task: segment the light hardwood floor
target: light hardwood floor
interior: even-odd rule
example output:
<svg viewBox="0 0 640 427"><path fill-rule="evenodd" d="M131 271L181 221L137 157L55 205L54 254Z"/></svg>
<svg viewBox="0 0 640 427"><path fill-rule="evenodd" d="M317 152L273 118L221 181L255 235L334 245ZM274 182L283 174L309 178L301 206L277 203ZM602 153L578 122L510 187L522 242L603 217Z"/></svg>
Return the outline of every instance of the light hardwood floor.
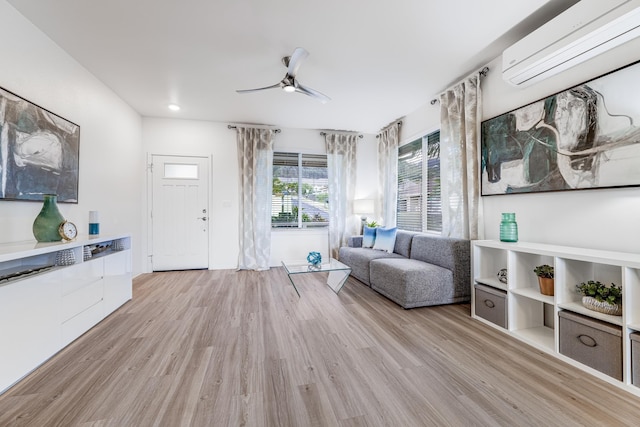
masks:
<svg viewBox="0 0 640 427"><path fill-rule="evenodd" d="M134 279L134 299L0 397L0 426L22 425L37 426L393 426L511 426L640 425L640 399L469 318L469 304L404 310L351 277L338 296L322 283L322 274L298 275L299 299L281 267L266 272L204 271L153 273Z"/></svg>

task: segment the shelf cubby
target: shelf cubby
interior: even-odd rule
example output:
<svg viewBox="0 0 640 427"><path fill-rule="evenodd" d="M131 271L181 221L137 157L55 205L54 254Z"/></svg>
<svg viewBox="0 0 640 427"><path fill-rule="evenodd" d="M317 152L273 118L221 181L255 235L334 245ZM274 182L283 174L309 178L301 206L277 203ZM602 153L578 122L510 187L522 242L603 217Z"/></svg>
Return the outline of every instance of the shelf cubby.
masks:
<svg viewBox="0 0 640 427"><path fill-rule="evenodd" d="M498 280L498 272L502 269L507 268L507 252L503 249L499 249L488 247L476 247L474 253L474 259L482 260L474 264L474 277L476 282L499 289L506 290L508 285Z"/></svg>

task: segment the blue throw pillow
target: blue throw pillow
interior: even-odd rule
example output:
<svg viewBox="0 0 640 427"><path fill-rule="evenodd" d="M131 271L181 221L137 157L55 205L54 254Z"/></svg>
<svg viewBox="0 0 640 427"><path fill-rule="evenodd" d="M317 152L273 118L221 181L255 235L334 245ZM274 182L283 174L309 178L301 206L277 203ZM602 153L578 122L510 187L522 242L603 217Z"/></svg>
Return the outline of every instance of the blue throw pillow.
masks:
<svg viewBox="0 0 640 427"><path fill-rule="evenodd" d="M376 228L371 228L367 226L364 226L362 243L362 247L365 248L371 248L375 245L374 244L376 237Z"/></svg>
<svg viewBox="0 0 640 427"><path fill-rule="evenodd" d="M376 231L376 236L374 245L373 249L385 251L389 253L393 253L395 245L397 227L392 228L378 228Z"/></svg>

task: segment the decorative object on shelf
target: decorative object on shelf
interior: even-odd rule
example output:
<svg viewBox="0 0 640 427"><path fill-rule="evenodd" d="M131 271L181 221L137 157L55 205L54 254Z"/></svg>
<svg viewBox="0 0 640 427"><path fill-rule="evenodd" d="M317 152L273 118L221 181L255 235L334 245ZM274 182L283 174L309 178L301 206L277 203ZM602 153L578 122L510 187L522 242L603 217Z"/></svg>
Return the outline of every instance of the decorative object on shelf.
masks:
<svg viewBox="0 0 640 427"><path fill-rule="evenodd" d="M640 134L640 128L634 123L636 115L631 104L620 106L615 112L598 106L609 105L611 100L625 97L627 88L632 87L640 72L640 62L626 67L483 122L481 128L482 163L481 196L564 190L572 190L640 185L640 170L637 166L639 153L631 147L637 144ZM558 156L561 152L561 159L570 159L568 167ZM614 118L614 113L618 120L615 125L608 125Z"/></svg>
<svg viewBox="0 0 640 427"><path fill-rule="evenodd" d="M117 240L113 240L112 243L111 247L113 251L120 251L124 250L124 245L121 239L115 239Z"/></svg>
<svg viewBox="0 0 640 427"><path fill-rule="evenodd" d="M86 261L92 258L91 248L88 246L84 246L83 249L83 260Z"/></svg>
<svg viewBox="0 0 640 427"><path fill-rule="evenodd" d="M91 251L92 255L96 255L109 249L110 247L110 245L104 244L99 244L92 248Z"/></svg>
<svg viewBox="0 0 640 427"><path fill-rule="evenodd" d="M515 217L515 213L502 213L502 219L500 225L500 240L504 242L518 242L518 230L516 221Z"/></svg>
<svg viewBox="0 0 640 427"><path fill-rule="evenodd" d="M554 296L554 267L546 264L535 267L533 271L537 275L541 294L549 296Z"/></svg>
<svg viewBox="0 0 640 427"><path fill-rule="evenodd" d="M498 280L502 283L507 284L508 279L507 278L507 272L508 274L507 268L503 268L502 270L501 268L497 274L497 276Z"/></svg>
<svg viewBox="0 0 640 427"><path fill-rule="evenodd" d="M99 234L99 215L98 211L89 211L89 234L90 236L94 236Z"/></svg>
<svg viewBox="0 0 640 427"><path fill-rule="evenodd" d="M73 249L67 249L56 252L55 265L60 266L66 266L75 264L75 255Z"/></svg>
<svg viewBox="0 0 640 427"><path fill-rule="evenodd" d="M77 227L70 221L65 220L58 226L58 231L63 240L69 241L74 240L77 236Z"/></svg>
<svg viewBox="0 0 640 427"><path fill-rule="evenodd" d="M32 228L34 236L38 242L52 242L61 241L62 238L59 232L59 226L64 222L64 218L58 209L57 204L57 196L53 194L45 194L42 208L38 215L35 219Z"/></svg>
<svg viewBox="0 0 640 427"><path fill-rule="evenodd" d="M317 265L321 264L322 260L321 254L318 252L313 251L308 253L307 260L311 265Z"/></svg>
<svg viewBox="0 0 640 427"><path fill-rule="evenodd" d="M0 88L0 105L2 105L2 126L3 130L0 134L0 145L3 151L3 168L7 165L6 160L11 158L11 164L20 166L11 168L10 173L6 173L6 168L0 176L0 186L3 190L0 194L0 199L27 200L41 201L43 194L56 192L60 203L78 203L79 151L80 127L73 123L7 90Z"/></svg>
<svg viewBox="0 0 640 427"><path fill-rule="evenodd" d="M576 286L577 291L583 295L582 302L583 306L591 310L602 313L619 316L622 314L622 288L611 282L611 286L607 286L599 281L588 280Z"/></svg>

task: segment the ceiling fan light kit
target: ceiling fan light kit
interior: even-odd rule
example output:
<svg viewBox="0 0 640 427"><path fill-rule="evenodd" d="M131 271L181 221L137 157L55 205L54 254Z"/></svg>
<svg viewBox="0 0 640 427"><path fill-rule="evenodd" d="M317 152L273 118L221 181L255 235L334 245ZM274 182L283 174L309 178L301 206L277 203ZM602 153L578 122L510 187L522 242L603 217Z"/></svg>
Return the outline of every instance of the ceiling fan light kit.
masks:
<svg viewBox="0 0 640 427"><path fill-rule="evenodd" d="M276 88L280 88L288 93L295 92L301 93L311 97L319 101L324 104L330 100L329 97L320 92L300 84L296 79L297 72L302 62L309 54L304 48L297 47L294 51L292 55L287 57L282 58L282 62L287 68L287 72L284 78L277 84L261 88L241 90L236 90L236 92L242 94Z"/></svg>

